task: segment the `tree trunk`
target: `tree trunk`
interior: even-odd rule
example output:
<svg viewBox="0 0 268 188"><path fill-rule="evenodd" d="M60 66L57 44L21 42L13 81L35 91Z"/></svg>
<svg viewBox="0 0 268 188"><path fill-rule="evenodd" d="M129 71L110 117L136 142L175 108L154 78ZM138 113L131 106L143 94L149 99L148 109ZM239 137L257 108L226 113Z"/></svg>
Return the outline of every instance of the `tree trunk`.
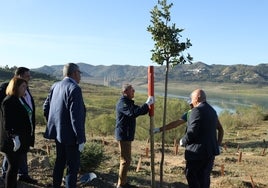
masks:
<svg viewBox="0 0 268 188"><path fill-rule="evenodd" d="M164 106L163 119L162 130L163 128L162 135L162 145L161 154L160 171L160 188L164 187L163 186L163 168L164 160L165 144L165 133L166 117L166 105L167 101L168 79L169 65L169 61L167 61L166 66L165 80L164 101Z"/></svg>

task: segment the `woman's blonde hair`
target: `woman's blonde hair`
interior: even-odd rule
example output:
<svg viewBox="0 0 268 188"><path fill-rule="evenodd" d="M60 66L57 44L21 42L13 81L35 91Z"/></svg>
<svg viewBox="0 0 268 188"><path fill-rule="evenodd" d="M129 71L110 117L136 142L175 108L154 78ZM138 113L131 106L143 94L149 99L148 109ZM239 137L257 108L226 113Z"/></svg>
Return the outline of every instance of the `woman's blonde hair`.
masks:
<svg viewBox="0 0 268 188"><path fill-rule="evenodd" d="M27 85L27 81L21 78L17 77L13 77L10 81L6 89L6 95L9 96L13 95L19 97L19 88L21 84L26 83Z"/></svg>

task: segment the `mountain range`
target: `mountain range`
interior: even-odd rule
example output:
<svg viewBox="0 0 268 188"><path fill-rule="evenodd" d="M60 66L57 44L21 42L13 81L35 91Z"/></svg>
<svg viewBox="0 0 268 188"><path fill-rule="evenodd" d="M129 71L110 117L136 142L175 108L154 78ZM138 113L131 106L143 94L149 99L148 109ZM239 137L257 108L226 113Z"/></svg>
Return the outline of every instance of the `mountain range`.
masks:
<svg viewBox="0 0 268 188"><path fill-rule="evenodd" d="M169 68L169 81L180 81L189 82L196 81L194 82L203 81L216 82L220 83L224 82L229 83L238 83L257 84L264 85L268 84L268 64L260 64L255 66L249 65L237 64L239 65L208 65L202 62L195 62L197 63L179 65ZM115 65L108 66L102 65L98 65L96 66L85 63L77 63L82 71L82 77L83 81L98 84L110 85L113 86L123 82L147 82L147 76L148 66ZM31 70L33 71L49 75L58 78L62 78L62 71L63 65L53 65L51 66L44 66ZM155 82L164 80L166 67L157 65L154 68L154 76Z"/></svg>

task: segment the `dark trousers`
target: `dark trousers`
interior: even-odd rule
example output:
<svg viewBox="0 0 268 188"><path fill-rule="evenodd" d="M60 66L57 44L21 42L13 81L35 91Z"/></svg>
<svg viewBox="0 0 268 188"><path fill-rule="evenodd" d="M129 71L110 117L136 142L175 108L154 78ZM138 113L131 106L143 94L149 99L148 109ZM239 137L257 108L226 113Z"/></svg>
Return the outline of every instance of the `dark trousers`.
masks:
<svg viewBox="0 0 268 188"><path fill-rule="evenodd" d="M9 152L11 153L6 153L6 158L8 165L7 172L6 170L5 184L5 188L16 188L17 186L17 175L20 163L20 159L24 158L21 156L25 154L26 153Z"/></svg>
<svg viewBox="0 0 268 188"><path fill-rule="evenodd" d="M67 170L66 173L66 188L74 188L76 187L77 179L77 175L79 170L80 164L80 153L78 149L78 144L72 145L68 145L60 143L56 140L56 159L54 168L53 173L53 188L60 188L62 181L64 170L66 165Z"/></svg>
<svg viewBox="0 0 268 188"><path fill-rule="evenodd" d="M22 153L18 159L19 161L19 165L18 174L19 176L24 175L28 175L28 171L27 158L27 153ZM3 160L2 167L2 174L5 175L8 168L8 164L6 156L5 156Z"/></svg>
<svg viewBox="0 0 268 188"><path fill-rule="evenodd" d="M185 174L186 172L186 177L188 184L189 188L209 188L210 186L210 174L212 170L214 162L215 157L213 155L213 157L201 160L187 160L186 163L186 167Z"/></svg>

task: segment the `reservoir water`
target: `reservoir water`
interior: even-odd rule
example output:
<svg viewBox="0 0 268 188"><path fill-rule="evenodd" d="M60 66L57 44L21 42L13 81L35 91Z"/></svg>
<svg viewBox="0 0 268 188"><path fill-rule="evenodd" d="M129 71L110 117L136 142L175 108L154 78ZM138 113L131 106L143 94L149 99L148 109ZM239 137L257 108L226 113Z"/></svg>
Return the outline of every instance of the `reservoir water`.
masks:
<svg viewBox="0 0 268 188"><path fill-rule="evenodd" d="M268 111L268 105L267 98L263 97L250 96L244 97L246 96L241 96L235 95L237 96L227 97L215 97L208 96L207 100L209 104L211 104L217 112L217 114L219 114L223 111L235 112L236 109L240 107L249 107L253 105L257 105L263 108L265 110L263 111ZM188 97L190 96L178 95L170 93L169 92L168 97L181 99L186 101L190 98ZM155 95L164 96L164 93L160 92L156 92ZM138 92L146 93L145 92L144 90L138 90Z"/></svg>
<svg viewBox="0 0 268 188"><path fill-rule="evenodd" d="M268 106L267 99L265 98L257 97L259 98L247 96L249 97L242 97L236 96L232 98L208 98L208 103L212 105L219 115L222 111L226 110L231 112L235 112L235 110L239 107L249 107L253 105L257 105L261 107L265 110L268 110ZM171 97L175 97L181 99L187 100L190 97L188 96L181 96L170 94L167 96Z"/></svg>

